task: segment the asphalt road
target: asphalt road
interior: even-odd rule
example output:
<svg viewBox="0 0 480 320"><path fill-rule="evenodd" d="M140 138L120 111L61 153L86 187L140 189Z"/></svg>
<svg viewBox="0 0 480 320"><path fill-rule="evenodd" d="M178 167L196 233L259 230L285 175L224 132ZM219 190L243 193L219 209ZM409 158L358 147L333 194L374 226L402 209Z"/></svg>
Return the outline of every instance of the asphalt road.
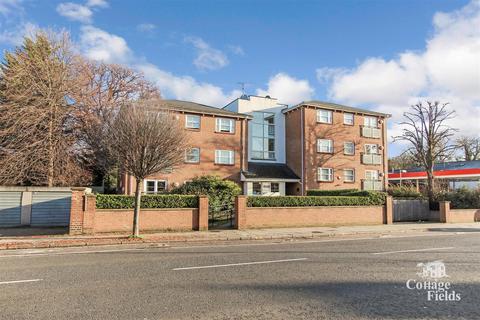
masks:
<svg viewBox="0 0 480 320"><path fill-rule="evenodd" d="M108 247L2 252L0 256L0 319L423 319L480 319L480 232L460 234L394 237L282 242L229 243L224 245L193 246L154 248ZM449 296L459 295L460 301L428 301L427 290L413 290L406 287L407 280L424 281L416 273L423 270L416 265L437 260L444 261L448 277L436 281L450 283Z"/></svg>

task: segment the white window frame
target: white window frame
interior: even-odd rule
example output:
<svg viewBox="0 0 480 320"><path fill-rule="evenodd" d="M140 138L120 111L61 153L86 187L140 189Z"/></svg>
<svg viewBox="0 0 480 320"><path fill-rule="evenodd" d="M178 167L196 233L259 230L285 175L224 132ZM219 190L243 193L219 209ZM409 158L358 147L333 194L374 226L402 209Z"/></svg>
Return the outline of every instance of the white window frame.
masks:
<svg viewBox="0 0 480 320"><path fill-rule="evenodd" d="M270 186L271 193L280 193L280 183L278 182L272 182L271 181ZM278 187L278 190L276 191L274 191L272 187L275 183Z"/></svg>
<svg viewBox="0 0 480 320"><path fill-rule="evenodd" d="M344 144L344 154L347 155L355 155L355 143L351 141L345 141ZM351 153L347 152L347 148L346 146L347 144L351 144L353 149L353 151Z"/></svg>
<svg viewBox="0 0 480 320"><path fill-rule="evenodd" d="M188 163L199 163L200 161L200 148L196 147L192 147L194 148L190 148L186 150L185 151L185 162ZM193 150L197 150L198 156L198 160L194 161L189 161L188 158L188 153Z"/></svg>
<svg viewBox="0 0 480 320"><path fill-rule="evenodd" d="M198 115L186 114L185 117L185 127L189 129L200 129L201 123L201 117ZM198 120L198 126L194 125L197 123L197 121L190 121L191 118L199 119Z"/></svg>
<svg viewBox="0 0 480 320"><path fill-rule="evenodd" d="M232 150L215 150L215 164L232 165L234 165L235 161L235 152ZM226 162L225 160L226 158Z"/></svg>
<svg viewBox="0 0 480 320"><path fill-rule="evenodd" d="M370 116L364 116L364 125L365 127L378 128L378 117Z"/></svg>
<svg viewBox="0 0 480 320"><path fill-rule="evenodd" d="M323 182L333 182L334 180L334 172L333 168L331 168L319 167L317 170L317 180ZM322 178L322 172L323 170L327 170L327 174L326 175L330 178L327 180Z"/></svg>
<svg viewBox="0 0 480 320"><path fill-rule="evenodd" d="M379 171L377 170L365 170L365 180L372 181L378 181L379 179ZM370 177L370 179L367 175L368 172L371 176ZM372 174L373 172L373 175ZM372 178L373 177L373 180Z"/></svg>
<svg viewBox="0 0 480 320"><path fill-rule="evenodd" d="M344 171L344 182L355 182L355 169L351 169L350 168L342 170ZM347 171L351 171L352 173L351 177L353 178L350 180L347 179ZM348 176L350 176L349 174Z"/></svg>
<svg viewBox="0 0 480 320"><path fill-rule="evenodd" d="M216 132L227 133L234 133L235 131L235 121L234 119L224 118L216 118Z"/></svg>
<svg viewBox="0 0 480 320"><path fill-rule="evenodd" d="M352 125L353 127L354 123L354 114L352 113L344 113L344 119L343 123L346 125ZM347 116L351 116L351 124L350 122L347 121L350 121L347 117Z"/></svg>
<svg viewBox="0 0 480 320"><path fill-rule="evenodd" d="M168 189L168 182L167 180L157 179L145 179L144 182L144 189L143 189L145 194L157 194L159 191L158 192L158 188L159 182L160 182L164 183L165 187L164 190L160 191L161 192L169 190ZM152 192L148 192L147 189L147 183L150 182L154 182L154 191Z"/></svg>
<svg viewBox="0 0 480 320"><path fill-rule="evenodd" d="M317 109L316 114L318 123L325 123L332 124L333 122L333 111L331 110L321 109ZM321 114L324 113L323 115Z"/></svg>
<svg viewBox="0 0 480 320"><path fill-rule="evenodd" d="M332 154L334 151L334 149L333 140L329 139L317 139L317 152L324 153L328 153ZM321 144L323 143L321 142L328 142L328 144L326 146Z"/></svg>
<svg viewBox="0 0 480 320"><path fill-rule="evenodd" d="M379 154L379 145L377 144L365 144L364 146L364 150L365 154ZM371 149L374 149L375 151L376 152L371 152ZM370 151L368 151L368 147L372 147L370 149Z"/></svg>

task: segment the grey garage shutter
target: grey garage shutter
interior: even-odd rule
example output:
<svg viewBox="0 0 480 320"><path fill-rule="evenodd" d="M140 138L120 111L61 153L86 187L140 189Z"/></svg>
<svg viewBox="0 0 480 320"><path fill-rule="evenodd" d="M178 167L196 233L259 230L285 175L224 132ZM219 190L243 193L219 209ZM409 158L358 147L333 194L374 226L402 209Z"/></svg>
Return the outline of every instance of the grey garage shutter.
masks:
<svg viewBox="0 0 480 320"><path fill-rule="evenodd" d="M0 192L0 227L6 227L19 226L21 223L21 192Z"/></svg>
<svg viewBox="0 0 480 320"><path fill-rule="evenodd" d="M32 203L31 226L69 226L71 199L71 192L42 192L33 192L32 199Z"/></svg>

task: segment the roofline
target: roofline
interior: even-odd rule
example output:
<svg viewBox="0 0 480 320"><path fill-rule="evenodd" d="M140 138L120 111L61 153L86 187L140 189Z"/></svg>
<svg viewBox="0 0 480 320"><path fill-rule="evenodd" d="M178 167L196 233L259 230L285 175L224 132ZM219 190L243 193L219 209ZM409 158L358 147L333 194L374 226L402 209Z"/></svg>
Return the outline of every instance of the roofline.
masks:
<svg viewBox="0 0 480 320"><path fill-rule="evenodd" d="M325 105L321 105L322 103L323 102L319 101L318 105L316 105L303 101L291 107L282 110L282 113L286 113L305 106L306 107L312 107L320 109L325 109L337 111L350 112L355 112L361 114L373 115L380 116L387 118L389 118L393 115L362 109L360 109L353 107L349 107L350 108L357 109L355 110L345 110L341 108L343 107L347 107L349 106L343 106L338 104L332 103L330 104L338 105L339 107L340 108L336 108L331 106Z"/></svg>
<svg viewBox="0 0 480 320"><path fill-rule="evenodd" d="M227 106L236 101L242 99L241 95L240 97L236 98L221 108L224 109L227 107ZM267 99L266 96L250 95L246 95L249 97L254 97L263 98ZM278 103L277 104L280 105L289 107L288 106L288 104ZM277 100L278 102L278 98L274 98L270 97L269 99L273 100Z"/></svg>
<svg viewBox="0 0 480 320"><path fill-rule="evenodd" d="M252 116L246 114L234 112L233 111L225 110L224 110L232 114L230 114L220 113L213 110L211 112L209 111L204 111L192 110L185 108L175 106L163 105L162 106L162 107L168 110L178 111L182 111L186 113L202 114L206 114L219 116L228 117L241 118L252 119ZM167 104L169 100L170 101L185 102L196 104L200 106L209 108L214 109L222 110L224 109L222 108L218 108L190 101L170 99L168 100L164 100Z"/></svg>

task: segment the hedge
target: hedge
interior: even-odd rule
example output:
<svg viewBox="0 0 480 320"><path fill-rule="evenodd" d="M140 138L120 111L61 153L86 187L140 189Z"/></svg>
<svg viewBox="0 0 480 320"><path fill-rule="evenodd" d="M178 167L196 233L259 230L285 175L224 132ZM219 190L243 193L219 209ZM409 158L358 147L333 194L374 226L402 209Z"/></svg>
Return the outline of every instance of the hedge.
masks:
<svg viewBox="0 0 480 320"><path fill-rule="evenodd" d="M389 195L397 199L423 199L425 198L421 193L417 191L415 187L411 186L391 186L393 187L389 187L387 191Z"/></svg>
<svg viewBox="0 0 480 320"><path fill-rule="evenodd" d="M198 196L194 195L144 195L141 199L141 208L151 209L160 208L198 208ZM112 195L98 194L96 197L96 207L99 209L133 209L134 207L135 200L134 196L118 195Z"/></svg>
<svg viewBox="0 0 480 320"><path fill-rule="evenodd" d="M472 190L465 188L461 188L453 191L447 192L437 192L434 197L434 201L451 201L450 205L452 209L480 209L480 189Z"/></svg>
<svg viewBox="0 0 480 320"><path fill-rule="evenodd" d="M247 198L247 207L299 207L322 206L377 206L385 204L385 194L380 194L373 196L283 196L263 197L255 196Z"/></svg>
<svg viewBox="0 0 480 320"><path fill-rule="evenodd" d="M360 191L357 189L351 189L331 190L323 190L314 189L310 190L307 190L307 196L346 196L351 194L349 193L354 193Z"/></svg>

